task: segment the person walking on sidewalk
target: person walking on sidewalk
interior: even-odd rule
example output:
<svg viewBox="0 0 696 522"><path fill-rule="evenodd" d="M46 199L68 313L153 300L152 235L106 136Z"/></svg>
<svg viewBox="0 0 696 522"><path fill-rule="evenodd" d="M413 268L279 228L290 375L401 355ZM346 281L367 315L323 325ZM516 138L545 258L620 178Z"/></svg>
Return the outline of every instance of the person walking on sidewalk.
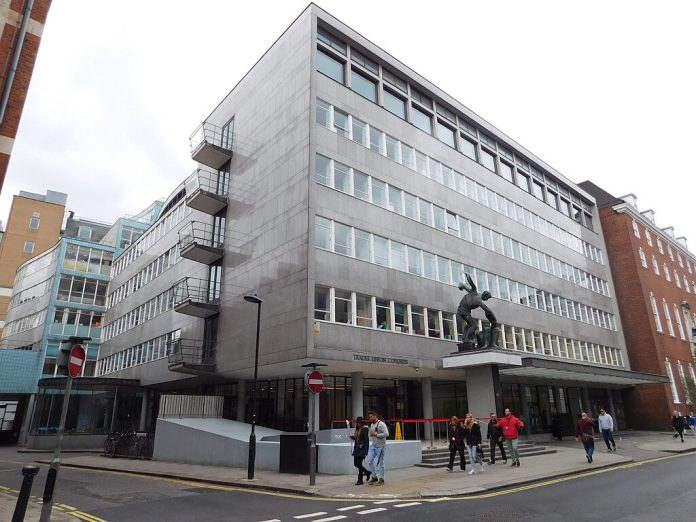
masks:
<svg viewBox="0 0 696 522"><path fill-rule="evenodd" d="M600 409L600 414L598 418L598 426L603 436L608 452L616 452L616 445L612 434L614 425L613 424L613 419L610 414L606 413L605 409Z"/></svg>
<svg viewBox="0 0 696 522"><path fill-rule="evenodd" d="M592 421L585 412L581 412L580 419L576 425L576 440L581 441L585 450L588 463L593 463L594 440L593 436L594 432L594 427Z"/></svg>
<svg viewBox="0 0 696 522"><path fill-rule="evenodd" d="M508 462L503 444L503 438L502 431L496 427L498 420L496 413L490 413L490 420L487 427L486 439L489 441L490 449L490 464L495 464L495 458L496 444L500 450L504 465Z"/></svg>
<svg viewBox="0 0 696 522"><path fill-rule="evenodd" d="M460 459L460 467L461 471L465 471L465 463L466 461L464 453L465 447L465 429L462 424L456 416L452 416L448 428L449 447L450 455L447 470L449 472L453 471L454 460L457 453L459 453Z"/></svg>
<svg viewBox="0 0 696 522"><path fill-rule="evenodd" d="M504 410L505 415L496 425L497 428L502 429L503 438L507 442L508 448L512 462L511 467L520 467L518 448L518 429L525 426L524 422L518 418L514 416L509 408Z"/></svg>
<svg viewBox="0 0 696 522"><path fill-rule="evenodd" d="M386 425L380 418L379 414L375 411L371 411L367 414L371 423L369 430L370 440L371 444L368 453L368 462L371 474L371 478L368 482L369 485L384 485L385 467L386 440L389 435L388 429Z"/></svg>
<svg viewBox="0 0 696 522"><path fill-rule="evenodd" d="M354 459L354 465L358 470L358 477L355 485L363 485L363 475L369 482L371 473L363 466L363 462L368 453L369 445L369 432L368 427L364 424L362 416L358 416L356 420L356 428L354 433L349 437L355 441L352 454Z"/></svg>
<svg viewBox="0 0 696 522"><path fill-rule="evenodd" d="M475 465L478 460L479 451L482 441L480 426L478 422L476 422L471 413L467 413L464 422L465 437L470 463L472 468L469 472L470 475L475 474ZM482 459L480 460L481 468L481 472L485 471L485 465Z"/></svg>
<svg viewBox="0 0 696 522"><path fill-rule="evenodd" d="M686 423L684 418L679 412L675 410L674 415L671 422L673 427L676 432L673 436L675 439L679 436L681 439L682 444L684 441L683 433L686 426Z"/></svg>
<svg viewBox="0 0 696 522"><path fill-rule="evenodd" d="M693 412L690 412L689 421L688 419L688 424L694 435L696 436L696 414L695 416Z"/></svg>

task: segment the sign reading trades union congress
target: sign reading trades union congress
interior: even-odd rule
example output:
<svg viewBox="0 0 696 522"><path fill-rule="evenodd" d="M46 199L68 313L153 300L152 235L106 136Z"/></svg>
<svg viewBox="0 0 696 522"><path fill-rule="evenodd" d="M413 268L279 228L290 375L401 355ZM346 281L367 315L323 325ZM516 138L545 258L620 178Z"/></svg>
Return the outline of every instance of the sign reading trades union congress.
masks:
<svg viewBox="0 0 696 522"><path fill-rule="evenodd" d="M408 360L399 358L384 356L369 355L357 354L353 354L353 360L355 361L390 364L403 365L408 365Z"/></svg>

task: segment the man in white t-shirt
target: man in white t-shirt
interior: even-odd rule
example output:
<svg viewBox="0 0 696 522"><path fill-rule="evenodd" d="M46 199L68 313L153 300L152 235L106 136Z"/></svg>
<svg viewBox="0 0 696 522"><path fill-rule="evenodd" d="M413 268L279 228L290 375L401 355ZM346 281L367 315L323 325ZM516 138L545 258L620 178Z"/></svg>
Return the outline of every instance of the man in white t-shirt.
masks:
<svg viewBox="0 0 696 522"><path fill-rule="evenodd" d="M367 485L384 485L386 440L389 435L388 429L385 423L380 418L379 414L371 410L368 414L371 423L369 428L370 442L371 442L367 458L369 467L371 472L371 478Z"/></svg>
<svg viewBox="0 0 696 522"><path fill-rule="evenodd" d="M603 436L608 452L616 452L616 445L612 434L614 425L613 423L613 419L604 409L600 409L600 414L598 418L598 422L599 428Z"/></svg>

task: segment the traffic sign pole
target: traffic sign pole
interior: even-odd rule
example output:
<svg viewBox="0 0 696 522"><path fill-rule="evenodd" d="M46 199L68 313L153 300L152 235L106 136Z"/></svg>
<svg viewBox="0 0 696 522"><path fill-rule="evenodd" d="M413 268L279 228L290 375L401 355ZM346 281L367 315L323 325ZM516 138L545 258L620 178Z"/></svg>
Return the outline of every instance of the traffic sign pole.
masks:
<svg viewBox="0 0 696 522"><path fill-rule="evenodd" d="M73 373L76 377L80 372L84 363L85 355L84 349L78 344L92 339L90 338L70 337L68 341L62 341L71 343L71 347L68 365L68 373L63 401L56 445L47 476L44 491L42 508L40 518L40 522L50 522L53 500L53 496L55 485L60 467L60 455L68 409L73 380ZM80 352L82 353L81 363L78 363Z"/></svg>
<svg viewBox="0 0 696 522"><path fill-rule="evenodd" d="M310 363L302 366L309 368L305 374L305 386L310 393L308 406L310 435L309 433L309 465L310 485L315 485L316 479L317 455L316 437L317 425L316 421L319 415L319 395L323 388L323 375L317 369L318 366L325 366L325 364L315 363Z"/></svg>

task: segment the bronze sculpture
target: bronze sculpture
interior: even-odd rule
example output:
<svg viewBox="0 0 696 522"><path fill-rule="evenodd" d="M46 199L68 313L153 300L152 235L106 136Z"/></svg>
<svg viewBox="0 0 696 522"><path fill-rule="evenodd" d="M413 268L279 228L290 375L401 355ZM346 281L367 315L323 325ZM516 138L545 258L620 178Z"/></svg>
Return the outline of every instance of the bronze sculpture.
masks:
<svg viewBox="0 0 696 522"><path fill-rule="evenodd" d="M469 274L465 274L468 284L462 282L457 286L461 290L466 290L467 292L461 300L457 312L464 322L466 326L463 336L463 342L462 344L465 349L473 349L475 346L479 348L498 348L497 344L499 332L495 315L485 303L491 296L490 291L485 291L479 294L476 286ZM477 308L481 308L484 312L486 318L491 325L484 328L482 332L477 332L477 320L474 319L471 312Z"/></svg>

